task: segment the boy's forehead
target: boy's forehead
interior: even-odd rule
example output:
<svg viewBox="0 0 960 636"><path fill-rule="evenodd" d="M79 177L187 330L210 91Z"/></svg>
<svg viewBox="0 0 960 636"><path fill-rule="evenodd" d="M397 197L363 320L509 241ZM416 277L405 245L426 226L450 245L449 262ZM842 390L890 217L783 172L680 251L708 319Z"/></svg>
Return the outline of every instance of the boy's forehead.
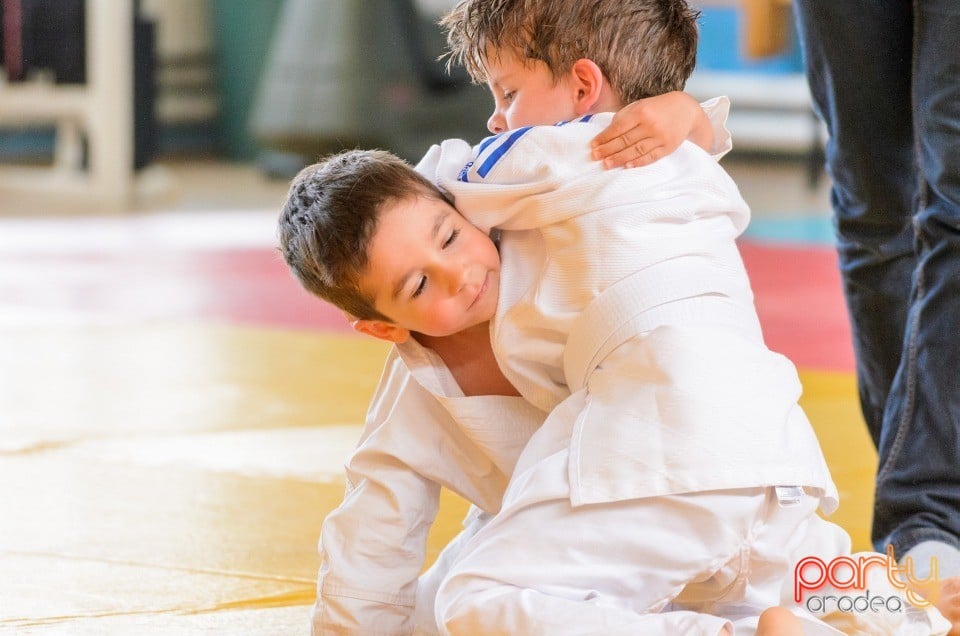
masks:
<svg viewBox="0 0 960 636"><path fill-rule="evenodd" d="M491 79L491 71L497 71L502 72L508 70L513 70L521 68L526 68L531 65L532 61L527 59L521 52L511 47L498 47L492 44L488 44L485 48L485 53L482 64L487 74L487 80Z"/></svg>
<svg viewBox="0 0 960 636"><path fill-rule="evenodd" d="M377 242L380 237L387 241L392 236L396 237L398 231L426 241L439 230L444 220L452 216L463 218L459 211L438 193L423 191L402 198L387 200L381 205L379 217L372 241Z"/></svg>

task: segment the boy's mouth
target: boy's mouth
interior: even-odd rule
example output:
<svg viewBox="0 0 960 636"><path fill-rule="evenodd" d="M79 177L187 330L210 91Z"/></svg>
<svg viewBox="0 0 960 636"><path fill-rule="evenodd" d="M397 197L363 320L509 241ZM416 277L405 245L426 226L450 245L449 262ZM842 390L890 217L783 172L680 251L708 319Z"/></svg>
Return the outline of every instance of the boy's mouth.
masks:
<svg viewBox="0 0 960 636"><path fill-rule="evenodd" d="M486 292L488 288L489 284L490 276L489 271L485 276L482 284L476 296L471 303L468 309L472 308L478 303L480 299Z"/></svg>

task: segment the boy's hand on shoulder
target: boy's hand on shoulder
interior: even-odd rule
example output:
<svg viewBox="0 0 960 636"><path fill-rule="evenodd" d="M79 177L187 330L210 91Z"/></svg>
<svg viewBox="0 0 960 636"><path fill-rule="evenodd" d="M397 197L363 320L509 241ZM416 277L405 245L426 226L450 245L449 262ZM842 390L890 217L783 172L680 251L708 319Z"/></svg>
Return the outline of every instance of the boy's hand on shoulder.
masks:
<svg viewBox="0 0 960 636"><path fill-rule="evenodd" d="M694 98L682 92L673 92L636 101L626 106L615 114L611 124L591 141L593 159L603 161L604 168L626 167L630 168L648 165L672 153L688 138L702 147L708 148L712 143L712 130L706 114Z"/></svg>

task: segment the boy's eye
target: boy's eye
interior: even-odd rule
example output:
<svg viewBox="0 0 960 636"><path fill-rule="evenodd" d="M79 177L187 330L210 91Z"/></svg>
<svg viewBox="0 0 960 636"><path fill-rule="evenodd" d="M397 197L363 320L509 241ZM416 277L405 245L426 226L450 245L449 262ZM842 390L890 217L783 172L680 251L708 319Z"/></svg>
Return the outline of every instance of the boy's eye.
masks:
<svg viewBox="0 0 960 636"><path fill-rule="evenodd" d="M449 238L444 242L443 247L446 248L455 241L459 234L461 230L457 229L451 233Z"/></svg>
<svg viewBox="0 0 960 636"><path fill-rule="evenodd" d="M421 277L420 281L417 287L413 293L412 296L414 299L421 295L425 287L426 281L426 277Z"/></svg>
<svg viewBox="0 0 960 636"><path fill-rule="evenodd" d="M508 91L503 94L503 99L506 101L512 101L516 91Z"/></svg>

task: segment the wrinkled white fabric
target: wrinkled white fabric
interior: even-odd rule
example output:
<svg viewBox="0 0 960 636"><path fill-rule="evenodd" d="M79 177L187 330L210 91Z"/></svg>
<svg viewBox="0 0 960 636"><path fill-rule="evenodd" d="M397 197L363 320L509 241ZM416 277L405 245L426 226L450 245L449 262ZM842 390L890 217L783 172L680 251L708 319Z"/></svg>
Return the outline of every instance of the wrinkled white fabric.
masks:
<svg viewBox="0 0 960 636"><path fill-rule="evenodd" d="M464 397L437 355L411 341L392 351L370 408L361 442L347 465L347 492L342 504L325 520L320 545L322 561L313 624L314 633L409 633L413 627L418 575L423 565L425 535L436 512L440 484L448 487L481 508L495 513L517 457L545 415L520 398ZM537 258L535 232L514 231L506 233L501 245L514 272L529 267L533 276L541 264ZM727 105L724 99L703 105L714 122L717 155L730 149L729 136L723 128Z"/></svg>
<svg viewBox="0 0 960 636"><path fill-rule="evenodd" d="M461 140L448 140L432 148L417 168L453 196L455 206L477 226L502 229L500 301L493 326L493 350L508 380L533 404L548 412L583 384L588 392L570 439L570 499L576 505L691 492L794 484L819 490L826 513L836 508L836 490L812 428L797 402L802 389L793 364L764 345L747 275L734 241L749 221L749 210L732 180L707 153L687 141L673 154L647 167L627 170L605 170L589 157L589 141L609 124L612 113L587 116L562 125L531 127L503 133L473 148Z"/></svg>
<svg viewBox="0 0 960 636"><path fill-rule="evenodd" d="M426 537L437 511L441 485L488 511L496 512L519 453L545 416L520 397L488 396L464 397L448 370L434 353L412 340L391 350L368 412L366 424L358 446L346 465L346 492L343 502L324 521L319 545L321 558L317 601L312 614L313 634L410 634L413 630L419 575L424 565Z"/></svg>
<svg viewBox="0 0 960 636"><path fill-rule="evenodd" d="M845 531L815 514L819 499L808 492L779 494L773 486L689 493L579 506L571 505L568 480L569 442L576 413L582 412L585 391L581 390L559 405L533 437L519 459L499 513L457 548L460 553L436 593L435 612L442 634L630 634L635 636L671 634L718 634L724 625L730 625L737 636L754 634L761 611L778 604L790 607L802 622L804 633L813 636L856 634L875 636L945 635L950 627L934 608L897 612L820 612L815 604L793 603L794 569L801 560L813 556L825 563L850 555L850 539ZM873 596L904 596L880 576L882 572L873 571L867 585ZM827 587L815 591L820 594L847 594L851 591Z"/></svg>
<svg viewBox="0 0 960 636"><path fill-rule="evenodd" d="M443 633L603 633L613 629L639 634L668 633L678 628L669 621L688 619L687 633L718 633L726 620L751 622L765 608L778 603L781 586L792 570L781 545L822 541L807 534L817 503L828 512L836 507L836 491L812 428L798 405L800 386L793 364L765 347L746 272L734 241L749 222L749 210L732 181L710 156L690 143L645 169L607 170L589 158L589 141L609 124L612 114L599 114L551 127L531 127L503 133L473 147L453 139L433 148L417 168L450 194L457 208L476 225L502 230L501 293L492 333L494 353L508 378L530 402L551 413L521 457L499 514L470 541L437 594L436 616ZM778 507L771 494L777 485L803 486L816 493L800 511ZM687 603L693 614L660 611L703 584L708 591L701 602ZM830 525L827 531L845 539L845 533ZM528 535L539 539L528 546L520 540Z"/></svg>
<svg viewBox="0 0 960 636"><path fill-rule="evenodd" d="M782 591L792 570L794 554L815 554L827 559L850 550L846 532L814 515L818 499L805 494L800 505L781 508L773 488L754 488L660 496L613 503L571 506L566 475L573 415L582 409L583 390L564 401L537 432L520 458L500 512L464 546L447 579L441 584L436 601L437 621L444 634L660 634L718 634L725 624L734 625L737 634L751 634L760 611L780 603ZM806 622L822 627L822 634L838 634L809 616Z"/></svg>

